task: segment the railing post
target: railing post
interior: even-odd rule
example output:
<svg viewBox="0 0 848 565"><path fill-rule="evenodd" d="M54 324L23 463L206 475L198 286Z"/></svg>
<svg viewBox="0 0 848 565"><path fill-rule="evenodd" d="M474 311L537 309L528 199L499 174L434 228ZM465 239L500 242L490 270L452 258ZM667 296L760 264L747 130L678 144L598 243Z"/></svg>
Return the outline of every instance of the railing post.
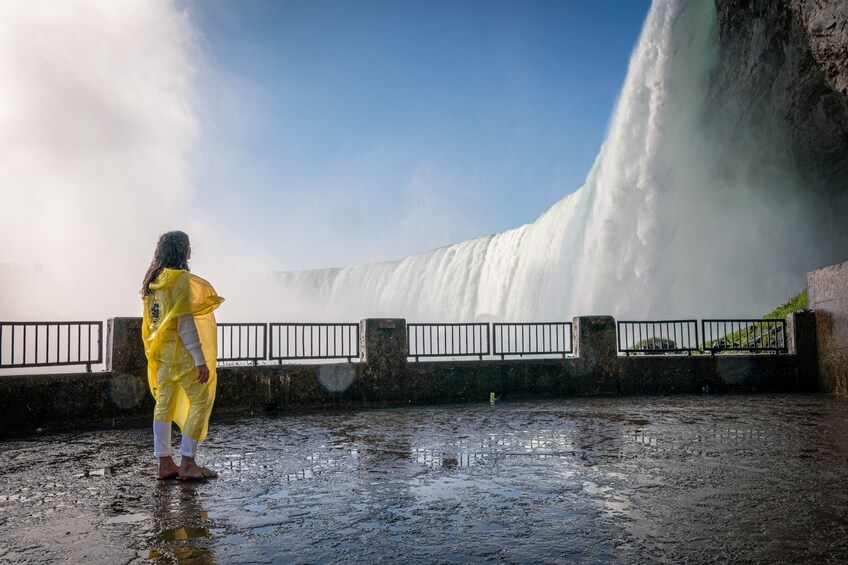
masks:
<svg viewBox="0 0 848 565"><path fill-rule="evenodd" d="M400 369L406 365L408 350L406 320L401 318L388 319L372 318L360 320L360 354L361 362L371 367L380 367Z"/></svg>
<svg viewBox="0 0 848 565"><path fill-rule="evenodd" d="M616 337L616 327L615 320L610 316L591 316L589 317L577 317L573 319L572 336L575 357L596 363L606 364L615 360L617 356Z"/></svg>
<svg viewBox="0 0 848 565"><path fill-rule="evenodd" d="M613 317L609 316L574 317L572 328L572 339L575 356L575 374L594 382L593 394L617 394L619 390L616 332L616 323Z"/></svg>
<svg viewBox="0 0 848 565"><path fill-rule="evenodd" d="M800 390L814 390L819 387L818 382L819 369L818 364L816 325L816 313L809 311L792 312L787 316L786 333L784 337L788 342L788 353L798 356L799 386Z"/></svg>
<svg viewBox="0 0 848 565"><path fill-rule="evenodd" d="M107 325L106 370L111 372L138 375L146 374L147 363L143 348L141 332L142 319L138 317L125 317L121 318L108 318Z"/></svg>

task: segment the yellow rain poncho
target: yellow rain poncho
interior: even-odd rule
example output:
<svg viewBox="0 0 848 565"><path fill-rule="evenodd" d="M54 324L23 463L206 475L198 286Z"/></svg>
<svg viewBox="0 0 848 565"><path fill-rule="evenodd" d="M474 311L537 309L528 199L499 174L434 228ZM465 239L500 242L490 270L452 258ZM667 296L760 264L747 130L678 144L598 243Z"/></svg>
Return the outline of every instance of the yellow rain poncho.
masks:
<svg viewBox="0 0 848 565"><path fill-rule="evenodd" d="M149 286L151 292L145 296L142 332L148 364L148 379L151 392L156 402L153 421L176 422L183 435L201 443L205 438L216 390L217 326L213 311L223 302L209 282L184 270L166 269ZM185 315L193 316L210 376L206 383L198 383L195 362L178 334L178 318Z"/></svg>

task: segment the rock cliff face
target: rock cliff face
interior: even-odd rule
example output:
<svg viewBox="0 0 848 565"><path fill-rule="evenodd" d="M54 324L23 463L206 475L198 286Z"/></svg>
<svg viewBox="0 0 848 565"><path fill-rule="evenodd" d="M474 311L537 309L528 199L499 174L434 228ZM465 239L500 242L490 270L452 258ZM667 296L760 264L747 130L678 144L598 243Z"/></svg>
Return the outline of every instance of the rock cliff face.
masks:
<svg viewBox="0 0 848 565"><path fill-rule="evenodd" d="M730 119L722 122L737 124L731 135L737 139L748 131L758 131L757 140L758 149L778 160L789 159L809 189L839 195L839 202L848 203L848 118L848 0L715 0L718 20L719 56L710 95L710 111L722 113ZM730 133L726 130L719 134L725 136Z"/></svg>

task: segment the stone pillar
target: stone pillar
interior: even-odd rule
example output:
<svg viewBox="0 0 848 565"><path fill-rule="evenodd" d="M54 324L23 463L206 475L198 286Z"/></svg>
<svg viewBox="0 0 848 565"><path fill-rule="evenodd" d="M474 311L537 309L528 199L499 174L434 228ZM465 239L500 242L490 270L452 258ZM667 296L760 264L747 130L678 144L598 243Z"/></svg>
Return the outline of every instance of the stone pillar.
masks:
<svg viewBox="0 0 848 565"><path fill-rule="evenodd" d="M124 317L122 318L112 318L107 320L106 365L107 371L121 374L146 375L147 363L143 348L141 331L142 317Z"/></svg>
<svg viewBox="0 0 848 565"><path fill-rule="evenodd" d="M614 318L610 316L592 316L573 318L572 339L575 356L575 365L576 375L590 379L594 384L591 394L618 394L619 389L618 376L618 363L616 341L616 324Z"/></svg>
<svg viewBox="0 0 848 565"><path fill-rule="evenodd" d="M360 320L360 354L361 362L372 367L395 367L400 368L405 366L408 354L406 320L398 318L394 319L379 319L373 318Z"/></svg>
<svg viewBox="0 0 848 565"><path fill-rule="evenodd" d="M360 347L361 369L353 390L354 395L360 395L364 401L376 401L382 403L397 403L408 396L407 388L409 384L405 376L407 361L407 332L405 319L366 319L360 321Z"/></svg>
<svg viewBox="0 0 848 565"><path fill-rule="evenodd" d="M815 311L816 338L819 374L819 388L826 392L842 395L848 395L848 261L807 273L807 283L809 308Z"/></svg>
<svg viewBox="0 0 848 565"><path fill-rule="evenodd" d="M798 311L787 315L787 345L789 353L798 356L798 389L802 391L814 390L818 388L818 358L816 341L816 313L809 311Z"/></svg>
<svg viewBox="0 0 848 565"><path fill-rule="evenodd" d="M575 357L599 364L607 364L615 361L617 357L616 338L616 326L614 318L610 316L592 316L590 317L577 317L573 319L572 336Z"/></svg>

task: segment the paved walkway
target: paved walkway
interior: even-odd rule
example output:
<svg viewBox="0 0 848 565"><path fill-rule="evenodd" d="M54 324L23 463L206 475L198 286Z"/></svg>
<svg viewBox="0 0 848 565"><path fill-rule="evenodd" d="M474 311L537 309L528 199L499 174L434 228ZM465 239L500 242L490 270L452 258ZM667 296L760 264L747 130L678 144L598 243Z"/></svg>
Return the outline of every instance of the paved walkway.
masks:
<svg viewBox="0 0 848 565"><path fill-rule="evenodd" d="M403 563L732 562L836 563L848 561L848 441L847 402L833 397L806 395L596 399L411 408L253 417L214 423L199 460L219 471L221 478L205 482L155 481L149 430L107 430L55 435L0 443L0 562L138 563L149 562L214 563Z"/></svg>

